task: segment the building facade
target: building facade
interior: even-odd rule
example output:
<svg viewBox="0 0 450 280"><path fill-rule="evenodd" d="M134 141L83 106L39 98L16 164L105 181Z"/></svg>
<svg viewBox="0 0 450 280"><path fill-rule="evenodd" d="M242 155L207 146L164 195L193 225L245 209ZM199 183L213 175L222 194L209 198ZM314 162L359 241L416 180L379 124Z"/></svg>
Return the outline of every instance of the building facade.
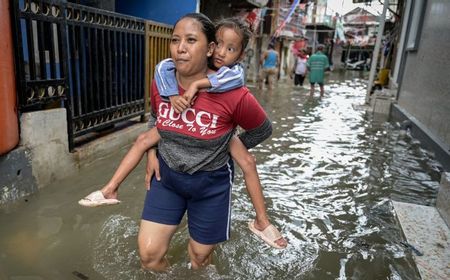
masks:
<svg viewBox="0 0 450 280"><path fill-rule="evenodd" d="M450 19L448 15L450 11L450 2L445 0L414 1L406 0L404 4L402 29L398 45L396 62L394 67L391 71L391 80L393 84L398 86L397 103L392 110L394 114L412 121L412 130L423 143L435 151L436 158L443 164L448 172L450 168L450 81L448 73L450 72Z"/></svg>

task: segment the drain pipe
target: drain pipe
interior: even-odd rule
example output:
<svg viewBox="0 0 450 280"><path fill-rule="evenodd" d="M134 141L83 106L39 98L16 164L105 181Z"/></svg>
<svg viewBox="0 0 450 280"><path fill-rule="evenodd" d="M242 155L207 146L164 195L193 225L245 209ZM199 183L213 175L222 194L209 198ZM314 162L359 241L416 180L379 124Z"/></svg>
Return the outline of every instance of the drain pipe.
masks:
<svg viewBox="0 0 450 280"><path fill-rule="evenodd" d="M374 81L375 78L378 61L379 51L380 51L381 41L383 34L385 24L385 20L387 9L389 5L389 0L385 0L384 2L382 15L380 16L379 21L379 25L376 42L375 45L372 57L371 66L369 77L369 79L365 101L366 104L368 104L370 100L370 95Z"/></svg>

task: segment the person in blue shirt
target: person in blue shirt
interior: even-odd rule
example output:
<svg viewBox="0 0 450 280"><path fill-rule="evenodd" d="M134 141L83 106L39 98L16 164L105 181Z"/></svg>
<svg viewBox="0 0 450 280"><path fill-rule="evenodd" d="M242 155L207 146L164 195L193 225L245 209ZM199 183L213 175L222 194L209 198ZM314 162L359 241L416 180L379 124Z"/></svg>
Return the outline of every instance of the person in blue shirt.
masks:
<svg viewBox="0 0 450 280"><path fill-rule="evenodd" d="M276 76L278 72L277 67L279 64L279 57L278 52L274 50L274 45L270 44L269 43L268 50L264 52L262 56L260 61L260 65L262 66L260 73L258 89L262 89L262 85L265 79L269 80L268 81L268 88L270 91L273 87L273 84Z"/></svg>

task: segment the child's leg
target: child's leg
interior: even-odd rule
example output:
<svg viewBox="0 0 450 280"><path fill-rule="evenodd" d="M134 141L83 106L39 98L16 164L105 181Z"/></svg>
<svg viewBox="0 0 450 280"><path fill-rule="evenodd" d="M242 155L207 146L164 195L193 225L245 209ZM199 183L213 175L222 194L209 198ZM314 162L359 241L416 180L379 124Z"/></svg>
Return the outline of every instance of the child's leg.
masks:
<svg viewBox="0 0 450 280"><path fill-rule="evenodd" d="M231 155L243 171L244 178L247 190L250 197L256 213L255 226L258 230L263 230L271 224L266 213L265 200L262 191L262 189L256 167L256 161L253 155L249 153L245 146L238 137L234 136L230 142L230 151ZM280 246L284 247L288 244L284 238L279 238L276 242Z"/></svg>
<svg viewBox="0 0 450 280"><path fill-rule="evenodd" d="M264 197L262 191L262 189L257 171L255 158L250 154L239 138L235 136L230 142L230 151L231 155L240 167L242 169L247 191L250 197L256 213L256 217L258 224L262 223L262 226L266 226L270 224L267 216Z"/></svg>
<svg viewBox="0 0 450 280"><path fill-rule="evenodd" d="M152 129L146 132L140 134L133 145L123 159L111 179L101 190L105 198L117 198L117 191L120 185L131 172L137 165L140 161L147 150L154 146L159 142L160 138L159 134L156 128L152 128Z"/></svg>

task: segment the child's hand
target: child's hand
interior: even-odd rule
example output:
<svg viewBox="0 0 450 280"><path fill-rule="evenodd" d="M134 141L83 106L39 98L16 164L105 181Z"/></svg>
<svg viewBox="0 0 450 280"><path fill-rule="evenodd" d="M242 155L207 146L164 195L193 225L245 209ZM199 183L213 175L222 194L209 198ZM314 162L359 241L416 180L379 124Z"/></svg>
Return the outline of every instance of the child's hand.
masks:
<svg viewBox="0 0 450 280"><path fill-rule="evenodd" d="M174 95L169 97L170 102L177 113L179 113L183 112L186 108L190 107L190 103L183 97L178 95Z"/></svg>
<svg viewBox="0 0 450 280"><path fill-rule="evenodd" d="M193 103L195 99L196 96L195 96L198 90L198 88L194 86L190 86L185 92L183 95L183 96L188 103L189 105L193 105Z"/></svg>

